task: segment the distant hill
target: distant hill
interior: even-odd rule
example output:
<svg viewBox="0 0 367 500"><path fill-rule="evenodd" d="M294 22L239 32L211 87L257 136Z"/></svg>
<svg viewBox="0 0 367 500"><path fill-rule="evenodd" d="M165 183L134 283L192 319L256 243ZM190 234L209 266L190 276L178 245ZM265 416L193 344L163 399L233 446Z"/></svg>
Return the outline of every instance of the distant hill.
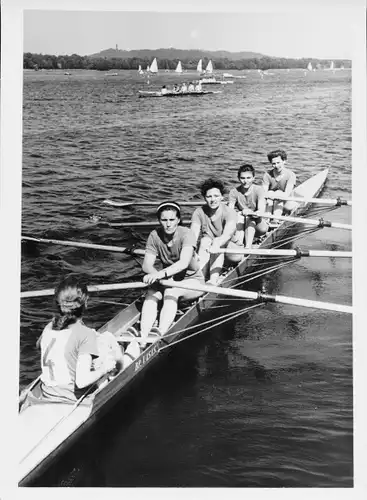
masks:
<svg viewBox="0 0 367 500"><path fill-rule="evenodd" d="M217 51L199 50L201 49L190 50L186 50L171 48L150 49L130 50L124 50L109 48L98 53L89 55L90 58L103 58L110 59L115 58L128 59L132 58L145 59L153 59L155 56L157 59L174 60L198 60L201 58L214 59L226 59L234 61L257 58L268 57L259 53L245 51L237 52L232 52L221 50Z"/></svg>

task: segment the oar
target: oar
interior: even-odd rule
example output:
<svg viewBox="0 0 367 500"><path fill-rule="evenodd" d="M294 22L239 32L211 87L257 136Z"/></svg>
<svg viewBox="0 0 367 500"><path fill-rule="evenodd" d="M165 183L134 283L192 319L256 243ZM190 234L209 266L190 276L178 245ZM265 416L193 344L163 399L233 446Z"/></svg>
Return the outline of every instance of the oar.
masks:
<svg viewBox="0 0 367 500"><path fill-rule="evenodd" d="M320 227L329 227L348 230L352 231L352 225L348 224L338 223L329 221L325 221L323 218L317 219L310 219L299 217L284 216L280 215L279 216L267 213L253 212L249 212L248 216L249 215L254 215L258 217L268 218L273 219L304 224L312 225Z"/></svg>
<svg viewBox="0 0 367 500"><path fill-rule="evenodd" d="M129 282L125 283L110 284L98 285L94 285L88 286L88 292L107 291L114 290L133 289L137 289L146 288L147 284L140 282ZM29 291L21 292L21 298L27 298L45 296L49 296L54 295L55 291L54 289L47 289L43 290Z"/></svg>
<svg viewBox="0 0 367 500"><path fill-rule="evenodd" d="M284 256L307 257L329 257L348 258L352 258L352 252L348 251L330 251L314 250L292 249L275 249L237 248L239 249L231 248L221 248L217 251L216 249L215 253L236 254L252 255L265 256Z"/></svg>
<svg viewBox="0 0 367 500"><path fill-rule="evenodd" d="M305 198L293 196L288 196L279 194L279 195L270 196L266 196L266 198L277 199L288 201L293 201L301 203L310 203L326 205L334 206L338 206L345 205L352 206L352 201L347 200L339 198L333 199L311 198Z"/></svg>
<svg viewBox="0 0 367 500"><path fill-rule="evenodd" d="M35 242L40 243L48 243L66 246L85 248L102 250L121 253L126 253L138 255L144 255L145 251L142 249L135 249L127 247L110 246L102 245L80 242L69 241L50 239L46 239L30 237L21 235L22 240Z"/></svg>
<svg viewBox="0 0 367 500"><path fill-rule="evenodd" d="M164 280L158 281L164 286L205 292L246 299L261 300L269 302L275 302L306 307L312 308L351 313L353 312L352 306L323 302L309 300L277 295L272 295L259 292L248 291L209 285L198 283L194 285L185 283L184 281ZM122 283L88 286L89 292L100 291L142 288L146 288L148 285L142 282L134 282L130 283ZM51 295L55 292L51 289L32 292L21 292L21 298L29 297Z"/></svg>
<svg viewBox="0 0 367 500"><path fill-rule="evenodd" d="M109 226L114 227L125 227L129 228L138 227L156 227L160 224L156 221L147 221L143 222L125 222L127 223L121 222L123 223L117 222L111 222L107 223ZM192 222L189 220L185 220L181 221L183 225L188 225Z"/></svg>
<svg viewBox="0 0 367 500"><path fill-rule="evenodd" d="M164 200L152 201L138 201L124 202L120 202L108 199L106 199L101 202L103 203L112 206L118 207L143 206L158 206ZM196 200L198 201L180 202L179 203L180 206L199 206L204 204L203 200Z"/></svg>
<svg viewBox="0 0 367 500"><path fill-rule="evenodd" d="M265 294L265 293L240 290L231 288L227 288L197 283L197 284L188 284L183 281L164 280L160 280L160 283L165 286L205 292L208 293L221 294L226 296L237 297L245 299L262 300L268 302L273 302L299 306L339 312L352 313L354 307L345 305L325 302L315 301L305 299L276 295Z"/></svg>

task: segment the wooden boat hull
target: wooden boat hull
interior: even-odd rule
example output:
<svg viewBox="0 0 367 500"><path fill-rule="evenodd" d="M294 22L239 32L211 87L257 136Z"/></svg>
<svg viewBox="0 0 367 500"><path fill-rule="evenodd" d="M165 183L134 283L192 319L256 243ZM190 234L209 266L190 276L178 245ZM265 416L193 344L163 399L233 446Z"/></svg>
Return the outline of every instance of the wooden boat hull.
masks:
<svg viewBox="0 0 367 500"><path fill-rule="evenodd" d="M24 406L20 413L20 434L17 442L22 444L20 452L19 486L27 486L44 473L51 464L57 459L90 427L120 399L127 389L144 376L152 365L169 353L170 349L160 349L188 335L187 328L199 321L202 313L221 299L217 294L209 293L194 303L173 325L163 338L159 338L133 360L116 376L103 384L92 394L88 404L70 405L50 403L46 405ZM107 331L119 336L138 321L140 314L140 301L137 300L121 311L101 328L100 333ZM327 168L295 189L295 195L306 197L315 197L321 192L327 177ZM244 276L257 258L255 255L248 255L224 277L221 286L230 287L235 278ZM271 248L289 229L290 222L283 222L280 226L269 233L261 243L261 248ZM307 204L299 204L292 214L302 215L307 209ZM39 377L27 390L36 391L40 381ZM131 343L137 354L137 341Z"/></svg>

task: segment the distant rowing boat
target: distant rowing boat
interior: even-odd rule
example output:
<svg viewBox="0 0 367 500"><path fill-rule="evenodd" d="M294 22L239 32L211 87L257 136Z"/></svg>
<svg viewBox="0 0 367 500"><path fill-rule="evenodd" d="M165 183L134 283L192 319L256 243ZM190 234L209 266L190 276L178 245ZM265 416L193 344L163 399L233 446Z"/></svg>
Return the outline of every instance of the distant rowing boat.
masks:
<svg viewBox="0 0 367 500"><path fill-rule="evenodd" d="M217 94L222 92L220 91L201 91L179 92L171 92L163 93L159 91L143 91L139 90L139 97L181 97L188 96L195 97L203 95L213 94Z"/></svg>
<svg viewBox="0 0 367 500"><path fill-rule="evenodd" d="M127 329L137 324L140 318L141 300L137 300L122 310L99 330L100 333L109 332L118 337L125 347L124 369L115 376L104 378L97 389L94 385L88 395L74 404L48 403L27 406L26 401L38 392L40 383L39 377L22 393L17 438L21 455L18 473L19 486L28 486L38 477L78 439L90 427L117 402L125 392L135 382L153 365L169 352L168 346L190 335L190 327L200 321L204 312L221 299L218 293L208 292L184 310L180 311L174 323L163 337L148 335L148 348L141 353L138 344L138 338L132 333L127 333ZM227 289L233 287L239 277L243 278L250 273L257 258L254 254L243 258L238 265L221 275L220 286ZM307 180L296 188L294 195L309 199L318 196L324 186L328 173L327 168ZM282 222L279 226L268 232L258 246L263 249L274 248L293 225L289 222ZM307 210L308 202L298 203L290 215L302 214Z"/></svg>

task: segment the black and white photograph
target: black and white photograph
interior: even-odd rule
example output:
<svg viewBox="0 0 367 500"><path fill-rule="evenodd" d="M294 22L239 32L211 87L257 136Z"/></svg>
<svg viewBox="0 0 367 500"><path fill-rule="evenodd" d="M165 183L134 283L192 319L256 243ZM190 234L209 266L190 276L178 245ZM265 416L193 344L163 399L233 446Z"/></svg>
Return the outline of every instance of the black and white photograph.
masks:
<svg viewBox="0 0 367 500"><path fill-rule="evenodd" d="M340 489L350 499L365 482L359 474L357 450L366 442L356 403L363 394L363 352L359 292L365 265L355 250L362 250L366 214L361 170L365 169L365 44L366 10L358 0L349 4L321 2L221 4L188 3L184 5L83 1L76 2L2 1L1 129L3 270L5 333L15 357L2 379L14 379L11 427L3 429L9 442L9 480L19 493L56 490L127 493L126 487L164 493L173 488L202 495L209 488L254 495L270 488L274 496L292 487L324 495Z"/></svg>

